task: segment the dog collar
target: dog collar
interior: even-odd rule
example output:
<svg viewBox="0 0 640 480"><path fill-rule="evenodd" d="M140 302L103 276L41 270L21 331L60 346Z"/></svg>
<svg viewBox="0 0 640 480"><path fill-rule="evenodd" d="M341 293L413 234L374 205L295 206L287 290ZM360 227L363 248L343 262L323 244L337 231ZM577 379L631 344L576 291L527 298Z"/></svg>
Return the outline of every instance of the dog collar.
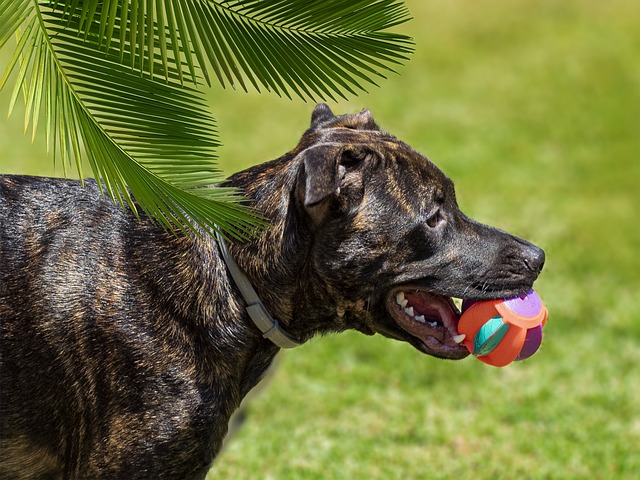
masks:
<svg viewBox="0 0 640 480"><path fill-rule="evenodd" d="M302 344L295 340L286 332L281 328L277 320L270 315L265 306L260 299L248 278L241 270L228 250L226 243L220 233L216 230L216 237L222 256L227 268L247 305L246 309L253 322L262 333L263 337L268 339L274 343L277 347L288 349L297 347Z"/></svg>

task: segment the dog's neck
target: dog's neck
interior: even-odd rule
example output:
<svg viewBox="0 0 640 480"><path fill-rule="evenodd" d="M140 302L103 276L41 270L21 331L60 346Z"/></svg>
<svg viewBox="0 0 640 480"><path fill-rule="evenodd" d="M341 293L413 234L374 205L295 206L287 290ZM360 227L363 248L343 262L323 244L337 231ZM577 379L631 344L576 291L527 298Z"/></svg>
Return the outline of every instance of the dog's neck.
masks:
<svg viewBox="0 0 640 480"><path fill-rule="evenodd" d="M226 242L220 232L216 232L216 239L221 253L228 271L241 294L246 304L246 311L253 322L263 335L263 337L268 339L278 347L287 349L296 347L302 344L290 335L280 326L278 321L271 316L268 310L259 297L249 279L239 267L230 253Z"/></svg>
<svg viewBox="0 0 640 480"><path fill-rule="evenodd" d="M323 311L316 307L313 312L304 311L304 305L312 303L307 297L312 294L323 294L300 289L300 285L321 285L312 278L314 274L308 262L308 256L313 239L308 220L301 211L296 198L296 189L300 166L290 159L295 155L295 150L278 159L235 174L230 179L228 185L235 187L254 201L254 205L268 221L270 226L248 242L236 242L229 245L229 250L242 270L247 276L272 316L277 319L284 329L299 342L303 342L322 331L322 318L336 311L328 304L323 306ZM295 316L305 316L305 322L295 322Z"/></svg>

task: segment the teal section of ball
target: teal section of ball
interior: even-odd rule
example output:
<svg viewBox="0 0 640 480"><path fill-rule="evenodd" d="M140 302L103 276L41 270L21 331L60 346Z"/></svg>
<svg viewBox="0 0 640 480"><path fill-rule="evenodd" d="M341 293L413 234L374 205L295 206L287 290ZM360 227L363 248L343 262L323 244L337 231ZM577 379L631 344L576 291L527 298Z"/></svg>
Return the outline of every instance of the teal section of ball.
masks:
<svg viewBox="0 0 640 480"><path fill-rule="evenodd" d="M509 329L509 325L504 323L503 320L500 316L496 316L487 321L479 330L474 337L474 348L473 355L477 357L487 355L493 351L504 337Z"/></svg>

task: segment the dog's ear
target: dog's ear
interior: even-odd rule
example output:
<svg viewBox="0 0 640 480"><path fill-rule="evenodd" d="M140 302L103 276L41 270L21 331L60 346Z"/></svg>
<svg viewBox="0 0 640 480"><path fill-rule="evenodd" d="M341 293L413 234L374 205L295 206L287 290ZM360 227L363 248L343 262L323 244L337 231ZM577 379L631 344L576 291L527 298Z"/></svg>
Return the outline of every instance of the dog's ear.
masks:
<svg viewBox="0 0 640 480"><path fill-rule="evenodd" d="M323 124L331 120L335 119L335 116L327 104L323 103L318 103L314 109L311 118L311 129L317 129Z"/></svg>
<svg viewBox="0 0 640 480"><path fill-rule="evenodd" d="M339 158L341 150L337 145L319 145L310 147L301 153L304 172L303 203L306 208L311 208L316 206L332 195L339 194L340 188L340 184L345 174L345 167L339 164Z"/></svg>

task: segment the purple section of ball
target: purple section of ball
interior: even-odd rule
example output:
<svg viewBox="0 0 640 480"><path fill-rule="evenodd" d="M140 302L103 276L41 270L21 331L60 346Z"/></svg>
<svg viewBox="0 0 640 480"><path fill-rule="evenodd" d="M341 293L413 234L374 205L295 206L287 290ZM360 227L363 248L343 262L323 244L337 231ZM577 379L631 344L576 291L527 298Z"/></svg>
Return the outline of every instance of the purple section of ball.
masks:
<svg viewBox="0 0 640 480"><path fill-rule="evenodd" d="M532 289L525 295L506 299L502 302L508 309L517 314L526 317L532 317L538 314L542 308L542 304L540 298Z"/></svg>
<svg viewBox="0 0 640 480"><path fill-rule="evenodd" d="M527 333L524 342L523 346L519 354L515 360L517 361L526 359L530 357L536 353L540 346L542 341L542 324L535 327L527 330Z"/></svg>

